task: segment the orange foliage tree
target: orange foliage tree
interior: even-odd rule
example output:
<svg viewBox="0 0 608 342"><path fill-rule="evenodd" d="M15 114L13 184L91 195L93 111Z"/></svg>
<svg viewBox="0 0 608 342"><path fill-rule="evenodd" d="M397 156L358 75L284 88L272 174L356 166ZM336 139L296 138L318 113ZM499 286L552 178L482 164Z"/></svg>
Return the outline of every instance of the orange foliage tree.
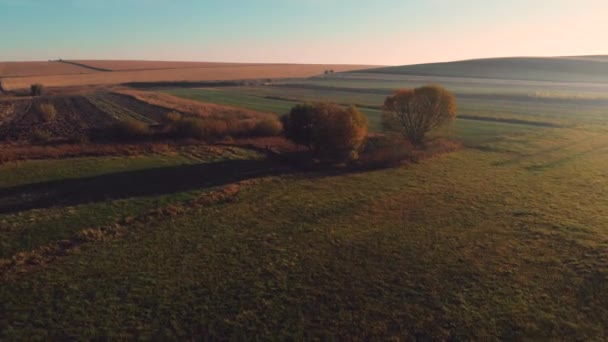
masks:
<svg viewBox="0 0 608 342"><path fill-rule="evenodd" d="M396 91L393 95L386 98L384 105L384 112L382 118L382 124L385 131L401 132L412 144L419 145L423 143L425 138L430 131L455 119L457 113L456 100L453 94L441 86L434 86L426 86L414 89L404 89Z"/></svg>
<svg viewBox="0 0 608 342"><path fill-rule="evenodd" d="M282 120L286 137L295 143L303 145L310 149L316 156L330 158L337 160L356 159L367 137L368 125L367 119L356 107L344 108L334 104L320 103L296 105Z"/></svg>

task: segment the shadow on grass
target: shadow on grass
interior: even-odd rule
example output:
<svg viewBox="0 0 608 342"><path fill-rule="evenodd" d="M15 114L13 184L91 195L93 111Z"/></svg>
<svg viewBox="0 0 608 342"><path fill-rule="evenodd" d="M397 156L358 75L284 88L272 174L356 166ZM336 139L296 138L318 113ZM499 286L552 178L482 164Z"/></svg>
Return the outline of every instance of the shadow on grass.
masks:
<svg viewBox="0 0 608 342"><path fill-rule="evenodd" d="M154 196L196 190L202 190L235 182L260 177L281 175L289 172L290 169L267 160L235 160L201 164L159 168L108 174L92 177L45 182L0 189L0 213L4 214L33 209L40 209L56 206L69 206L135 197Z"/></svg>
<svg viewBox="0 0 608 342"><path fill-rule="evenodd" d="M323 163L313 162L309 152L298 151L280 154L273 153L268 150L259 151L267 153L267 158L260 160L234 160L200 164L176 166L106 174L92 177L42 182L0 189L0 214L9 214L26 210L70 206L138 197L157 196L190 191L202 190L256 178L294 174L304 175L309 178L336 176L349 173L361 173L399 166L394 163L345 164Z"/></svg>

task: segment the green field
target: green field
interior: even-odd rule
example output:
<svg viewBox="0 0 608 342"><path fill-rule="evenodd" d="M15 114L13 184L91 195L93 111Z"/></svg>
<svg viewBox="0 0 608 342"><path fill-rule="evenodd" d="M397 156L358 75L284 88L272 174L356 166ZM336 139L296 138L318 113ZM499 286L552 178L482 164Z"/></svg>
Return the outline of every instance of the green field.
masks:
<svg viewBox="0 0 608 342"><path fill-rule="evenodd" d="M29 161L0 164L0 257L1 265L75 236L88 228L105 227L110 234L83 242L66 253L54 253L52 260L33 258L0 274L0 340L87 340L91 339L236 340L604 340L608 332L608 172L608 115L601 96L584 86L563 84L543 90L552 96L532 99L542 85L452 81L463 114L481 115L477 120L461 119L438 133L466 142L462 150L396 168L354 173L342 168L307 171L264 158L250 149L221 146L188 146L167 154ZM385 96L379 92L430 80L354 75L339 79L281 80L270 86L205 89L162 89L167 93L192 99L282 114L300 101L323 100L379 106ZM379 110L363 108L377 131ZM535 124L492 122L497 118L528 120ZM239 190L228 197L219 196L227 189ZM537 123L561 123L560 127L542 126Z"/></svg>
<svg viewBox="0 0 608 342"><path fill-rule="evenodd" d="M608 137L605 132L565 129L548 129L508 137L408 167L353 174L288 172L272 176L268 181L243 188L234 201L187 209L181 215L158 220L123 237L87 244L79 251L29 273L9 276L1 282L2 332L5 339L124 338L181 338L193 336L217 338L272 337L292 338L369 337L384 339L397 336L440 338L508 339L599 338L604 334L608 320L608 231L608 218L602 213L608 204L604 191L608 185ZM107 201L92 195L81 200L90 204L61 204L0 215L4 255L65 237L77 230L138 213L149 207L183 203L225 177L202 166L255 157L255 153L222 151L216 153L230 153L230 158L199 160L184 152L174 156L23 162L1 166L0 173L28 174L27 178L17 177L3 183L3 189L26 184L46 184L38 190L44 194L58 181L68 184L76 178L84 189L94 189L95 179L133 172L131 179L144 179L128 186L131 197ZM200 167L199 177L205 180L182 188L176 176L190 177L183 167ZM156 177L162 177L170 186L150 197ZM26 172L40 168L57 170L50 174ZM159 176L150 176L150 170L158 170Z"/></svg>
<svg viewBox="0 0 608 342"><path fill-rule="evenodd" d="M279 80L268 86L230 87L207 89L159 89L164 92L185 98L282 114L286 113L296 102L317 101L327 101L347 105L352 104L360 106L372 123L372 129L379 129L379 110L372 110L368 108L380 108L386 97L395 89L420 86L433 83L442 84L454 93L458 100L459 114L465 117L475 117L510 120L525 120L543 123L567 126L586 124L606 124L608 120L608 86L600 84L558 83L503 80L463 79L444 77L430 77L395 75L353 73L355 74L340 74L327 78L317 78L290 80Z"/></svg>
<svg viewBox="0 0 608 342"><path fill-rule="evenodd" d="M432 76L498 79L519 80L550 81L555 82L595 82L604 83L608 82L608 56L583 56L579 57L554 57L538 58L526 57L479 59L442 63L436 63L391 67L370 70L375 73Z"/></svg>

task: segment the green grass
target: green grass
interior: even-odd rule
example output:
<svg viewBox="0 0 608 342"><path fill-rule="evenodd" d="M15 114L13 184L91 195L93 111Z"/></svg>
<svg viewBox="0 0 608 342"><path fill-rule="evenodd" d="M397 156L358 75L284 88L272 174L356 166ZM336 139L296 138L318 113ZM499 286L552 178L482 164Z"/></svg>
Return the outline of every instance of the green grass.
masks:
<svg viewBox="0 0 608 342"><path fill-rule="evenodd" d="M50 205L40 208L25 209L14 212L0 213L0 258L7 258L19 252L31 250L47 243L71 237L74 233L87 227L98 227L115 222L124 217L134 216L147 210L185 201L200 193L198 189L194 188L190 191L153 195L140 195L127 198L113 198L111 194L113 189L107 189L107 200L77 203L66 202L70 199L54 196ZM108 175L129 173L145 175L146 170L177 168L229 160L249 159L256 156L254 152L237 149L221 149L211 153L205 148L185 147L176 155L154 155L126 157L77 158L62 160L42 160L11 163L0 166L0 193L13 187L42 184L39 189L25 190L17 196L3 195L0 199L0 208L27 203L38 196L45 199L53 191L56 182L66 182L66 189L70 181L92 182L98 177ZM73 196L87 196L81 193L73 193ZM74 188L78 192L79 185L75 184ZM168 178L166 182L175 182Z"/></svg>
<svg viewBox="0 0 608 342"><path fill-rule="evenodd" d="M282 94L285 98L291 98L304 102L318 100L347 104L349 98L354 103L361 103L360 94L351 93L343 92L322 91L324 95L310 94L308 90L296 89L286 89L292 91L283 95L285 88L251 87L219 89L171 89L163 91L173 95L201 101L227 105L237 105L244 108L261 111L274 109L278 113L287 113L297 102L280 100L268 98L265 96L278 96ZM525 125L467 120L457 120L454 129L449 130L450 134L467 143L475 143L502 136L505 132L515 134L531 130L538 130L538 127ZM381 111L363 107L359 109L366 115L370 123L370 131L381 131ZM382 101L382 96L374 95L378 101ZM478 111L470 111L475 115ZM370 102L361 104L372 104Z"/></svg>
<svg viewBox="0 0 608 342"><path fill-rule="evenodd" d="M148 156L123 157L87 158L78 158L63 160L33 160L20 162L8 163L0 166L0 188L40 182L96 176L114 172L141 170L155 167L181 165L194 162L186 156L178 155L174 156L154 155Z"/></svg>
<svg viewBox="0 0 608 342"><path fill-rule="evenodd" d="M508 81L451 81L457 92L473 96L459 101L463 113L483 116L569 123L562 128L462 119L436 133L455 137L466 144L463 150L397 168L364 172L284 172L255 153L244 149L189 147L171 155L127 158L88 158L54 161L29 161L0 166L0 209L8 204L30 204L34 207L0 215L0 258L69 237L79 230L138 215L151 208L175 205L183 209L180 215L163 217L119 238L85 244L79 250L27 273L5 276L0 283L0 340L46 339L307 340L603 340L608 330L608 205L608 129L605 108L595 101L597 87L536 84ZM430 80L390 75L349 74L342 79L286 80L292 86L162 90L178 96L282 114L297 102L315 99L357 103L374 102L382 96L345 88L390 89ZM235 200L203 206L189 205L189 199L226 184L256 176L272 176L269 181L242 187ZM374 129L379 128L379 110L364 109ZM551 90L553 99L532 99L537 87ZM335 89L320 90L309 87L330 82ZM272 100L266 96L282 96L295 101ZM10 188L23 190L11 195Z"/></svg>
<svg viewBox="0 0 608 342"><path fill-rule="evenodd" d="M294 106L293 102L289 101L271 100L236 92L228 92L220 90L210 89L192 89L177 88L173 89L167 89L162 91L169 94L189 99L205 102L209 102L223 105L240 107L265 112L272 112L278 114L286 114Z"/></svg>
<svg viewBox="0 0 608 342"><path fill-rule="evenodd" d="M441 63L422 64L381 68L371 70L355 71L367 73L371 72L375 73L398 74L429 76L502 79L565 82L608 82L608 63L603 56L599 58L562 58L558 57L536 58L523 57L517 58L505 58L481 59Z"/></svg>
<svg viewBox="0 0 608 342"><path fill-rule="evenodd" d="M192 89L176 88L159 90L170 94L200 101L284 114L297 102L323 101L362 106L364 112L370 121L372 130L380 130L379 111L367 107L380 107L387 95L395 89L420 86L431 83L440 83L456 94L459 114L481 118L524 121L530 121L552 125L574 126L584 124L608 124L608 85L598 83L544 82L474 78L460 78L433 76L418 76L391 74L346 73L326 78L321 78L277 80L273 86L228 87L215 89ZM495 127L502 131L514 126L496 124ZM458 136L462 139L470 140L471 136ZM480 126L488 126L485 122Z"/></svg>
<svg viewBox="0 0 608 342"><path fill-rule="evenodd" d="M608 184L605 168L608 158L608 139L604 133L559 129L515 135L484 144L483 148L467 150L401 168L354 174L294 174L243 189L235 202L192 210L181 216L158 221L146 229L114 241L93 244L34 273L3 282L0 288L1 307L9 317L2 330L6 338L29 339L153 338L178 339L195 336L216 339L291 339L356 338L389 339L393 337L441 339L602 339L608 323L608 230L608 218L602 213L608 202L603 190Z"/></svg>

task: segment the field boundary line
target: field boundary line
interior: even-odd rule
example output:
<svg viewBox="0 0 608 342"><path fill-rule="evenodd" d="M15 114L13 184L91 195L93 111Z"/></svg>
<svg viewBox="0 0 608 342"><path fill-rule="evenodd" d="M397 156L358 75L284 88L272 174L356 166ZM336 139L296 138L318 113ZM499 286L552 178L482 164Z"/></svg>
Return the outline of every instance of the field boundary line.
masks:
<svg viewBox="0 0 608 342"><path fill-rule="evenodd" d="M96 67L91 66L84 64L76 62L69 61L63 60L58 60L54 62L68 64L77 66L88 69L100 72L113 72L113 70Z"/></svg>

